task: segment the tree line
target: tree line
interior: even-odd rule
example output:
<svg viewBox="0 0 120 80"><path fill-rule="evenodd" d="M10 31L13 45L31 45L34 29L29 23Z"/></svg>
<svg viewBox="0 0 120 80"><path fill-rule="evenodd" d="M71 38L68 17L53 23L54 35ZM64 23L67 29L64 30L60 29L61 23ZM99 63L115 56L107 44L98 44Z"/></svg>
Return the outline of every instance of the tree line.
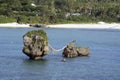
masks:
<svg viewBox="0 0 120 80"><path fill-rule="evenodd" d="M120 22L120 0L0 0L0 22L8 22L17 21L18 17L20 19L22 23L73 23L85 23L101 21L110 22Z"/></svg>

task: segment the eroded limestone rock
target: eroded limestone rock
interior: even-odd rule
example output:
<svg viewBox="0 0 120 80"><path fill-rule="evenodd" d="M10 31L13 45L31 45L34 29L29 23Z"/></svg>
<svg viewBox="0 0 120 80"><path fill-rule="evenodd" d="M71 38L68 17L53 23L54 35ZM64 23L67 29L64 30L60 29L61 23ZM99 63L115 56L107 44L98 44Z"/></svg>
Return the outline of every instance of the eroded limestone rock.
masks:
<svg viewBox="0 0 120 80"><path fill-rule="evenodd" d="M71 42L64 48L62 55L65 57L71 58L79 56L88 56L90 51L89 48L85 48L77 46L74 46L74 44L76 41L75 40Z"/></svg>
<svg viewBox="0 0 120 80"><path fill-rule="evenodd" d="M34 31L30 31L26 33L23 37L24 46L23 49L23 53L27 55L30 59L40 59L44 56L48 54L49 54L49 53L48 38L46 32L42 30L32 30Z"/></svg>

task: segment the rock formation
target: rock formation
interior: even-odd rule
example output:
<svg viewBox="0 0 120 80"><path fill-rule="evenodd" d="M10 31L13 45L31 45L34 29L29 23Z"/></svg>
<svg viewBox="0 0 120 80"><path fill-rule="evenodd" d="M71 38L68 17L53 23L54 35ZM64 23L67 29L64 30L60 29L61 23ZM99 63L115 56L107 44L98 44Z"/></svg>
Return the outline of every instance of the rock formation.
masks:
<svg viewBox="0 0 120 80"><path fill-rule="evenodd" d="M62 55L65 57L71 58L79 56L88 56L90 51L89 48L85 48L77 46L74 46L74 44L76 41L75 40L71 42L64 48Z"/></svg>
<svg viewBox="0 0 120 80"><path fill-rule="evenodd" d="M47 25L45 24L30 24L30 27L42 28L46 28Z"/></svg>
<svg viewBox="0 0 120 80"><path fill-rule="evenodd" d="M45 32L42 30L32 30L34 31L27 32L23 37L24 45L23 49L23 53L27 55L30 59L40 59L44 56L48 54L49 54L49 53L48 38L46 32Z"/></svg>

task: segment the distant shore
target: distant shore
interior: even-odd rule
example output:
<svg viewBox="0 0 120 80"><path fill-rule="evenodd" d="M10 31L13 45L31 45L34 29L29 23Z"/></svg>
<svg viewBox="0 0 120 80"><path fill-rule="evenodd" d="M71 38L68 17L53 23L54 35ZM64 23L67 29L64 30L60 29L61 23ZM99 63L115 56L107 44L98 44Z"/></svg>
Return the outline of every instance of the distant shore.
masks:
<svg viewBox="0 0 120 80"><path fill-rule="evenodd" d="M99 23L95 23L81 24L58 24L46 25L45 29L46 28L74 28L87 29L120 29L120 23L111 23L97 22ZM4 27L3 28L5 27L12 28L30 28L31 27L30 24L19 24L15 22L11 23L8 23L0 24L0 27Z"/></svg>

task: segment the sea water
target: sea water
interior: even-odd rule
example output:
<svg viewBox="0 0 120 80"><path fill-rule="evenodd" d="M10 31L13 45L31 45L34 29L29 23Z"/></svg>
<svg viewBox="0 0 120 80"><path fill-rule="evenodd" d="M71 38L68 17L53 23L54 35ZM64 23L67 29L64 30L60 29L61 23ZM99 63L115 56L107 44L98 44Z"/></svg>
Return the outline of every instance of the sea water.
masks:
<svg viewBox="0 0 120 80"><path fill-rule="evenodd" d="M61 48L67 44L69 42L73 40L77 40L76 41L75 45L79 46L88 47L90 48L90 55L87 57L67 58L66 57L66 62L61 62L62 58L63 59L62 55L62 51L59 52L55 54L51 51L49 55L45 56L44 59L40 60L30 60L27 56L23 54L22 50L23 44L23 36L27 31L36 30L39 28L0 28L0 80L120 80L120 30L107 30L87 29L43 29L45 30L47 34L49 39L49 43L55 48L57 49Z"/></svg>

